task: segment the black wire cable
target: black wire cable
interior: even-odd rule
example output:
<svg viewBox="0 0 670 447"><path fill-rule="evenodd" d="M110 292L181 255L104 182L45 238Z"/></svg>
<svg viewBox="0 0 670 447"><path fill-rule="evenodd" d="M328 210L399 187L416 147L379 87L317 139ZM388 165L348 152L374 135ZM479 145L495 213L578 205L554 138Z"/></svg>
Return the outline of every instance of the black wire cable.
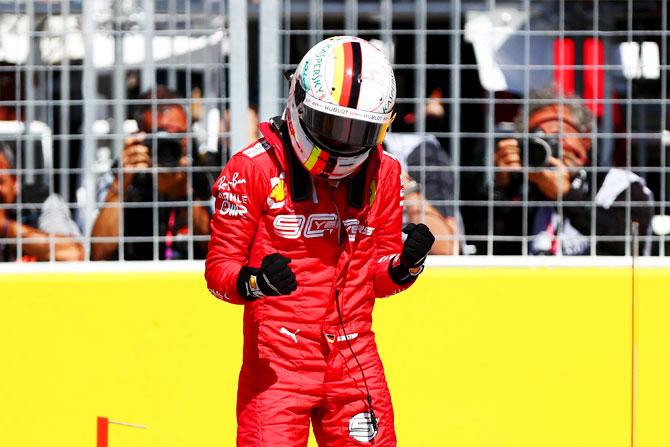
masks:
<svg viewBox="0 0 670 447"><path fill-rule="evenodd" d="M339 319L342 329L344 337L348 345L350 351L353 356L356 363L362 375L363 380L367 395L367 401L372 425L375 432L379 431L378 430L378 426L377 419L374 413L372 402L372 398L369 389L365 374L361 364L358 359L356 354L352 347L350 339L344 325L342 314L340 307L339 296L339 291L336 290L335 296L336 300L336 305Z"/></svg>
<svg viewBox="0 0 670 447"><path fill-rule="evenodd" d="M345 328L339 298L339 290L335 289L335 296L337 312L344 337L351 353L361 373L363 380L367 396L367 402L371 421L374 431L378 432L378 422L373 409L372 398L364 371L364 370L352 346L349 335ZM342 246L347 236L347 230L342 221L336 199L335 198L331 190L331 198L335 207L340 225L338 232L338 235L340 246ZM346 266L343 270L346 272L353 256L353 249ZM367 221L367 212L364 220Z"/></svg>

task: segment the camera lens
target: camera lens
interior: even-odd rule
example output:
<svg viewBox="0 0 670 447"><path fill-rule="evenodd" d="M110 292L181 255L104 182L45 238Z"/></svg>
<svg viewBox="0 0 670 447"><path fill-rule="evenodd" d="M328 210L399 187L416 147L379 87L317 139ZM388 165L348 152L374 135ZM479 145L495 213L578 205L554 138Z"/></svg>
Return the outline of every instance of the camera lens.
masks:
<svg viewBox="0 0 670 447"><path fill-rule="evenodd" d="M558 135L545 133L541 128L535 128L530 131L527 147L528 163L528 167L545 167L549 166L549 157L559 157L560 151L560 140Z"/></svg>
<svg viewBox="0 0 670 447"><path fill-rule="evenodd" d="M181 143L181 139L167 132L162 131L157 133L156 140L156 145L157 165L164 167L175 167L179 165L179 162L183 154L183 148Z"/></svg>
<svg viewBox="0 0 670 447"><path fill-rule="evenodd" d="M528 165L531 167L540 167L548 165L548 159L551 154L551 148L548 142L542 138L535 136L531 136L528 141Z"/></svg>

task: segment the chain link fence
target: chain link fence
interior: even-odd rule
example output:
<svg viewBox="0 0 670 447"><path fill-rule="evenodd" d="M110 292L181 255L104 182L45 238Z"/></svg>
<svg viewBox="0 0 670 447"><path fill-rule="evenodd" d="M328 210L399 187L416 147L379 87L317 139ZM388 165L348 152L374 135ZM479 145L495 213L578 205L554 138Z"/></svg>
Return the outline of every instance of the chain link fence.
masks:
<svg viewBox="0 0 670 447"><path fill-rule="evenodd" d="M282 113L288 88L283 72L293 69L310 46L329 35L352 34L371 40L393 61L398 89L397 116L385 147L397 156L413 182L414 199L407 200L409 218L435 223L443 254L480 255L666 255L669 249L668 184L668 1L336 1L93 0L89 1L0 1L0 261L69 260L201 259L205 254L212 203L207 190L227 158L256 138L256 122Z"/></svg>

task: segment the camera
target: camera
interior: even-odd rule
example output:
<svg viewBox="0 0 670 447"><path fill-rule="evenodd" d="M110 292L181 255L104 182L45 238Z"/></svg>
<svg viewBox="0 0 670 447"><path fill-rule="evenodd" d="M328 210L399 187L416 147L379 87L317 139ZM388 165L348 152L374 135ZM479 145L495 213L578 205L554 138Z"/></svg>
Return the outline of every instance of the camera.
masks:
<svg viewBox="0 0 670 447"><path fill-rule="evenodd" d="M156 165L160 167L174 168L179 166L179 162L183 155L183 148L181 138L178 134L173 134L159 128L153 137L147 137L144 143L155 147L155 151L151 150L151 154L156 156ZM126 199L130 202L137 202L152 201L152 196L153 182L151 173L145 172L140 172L135 175L132 182L132 188L127 193Z"/></svg>
<svg viewBox="0 0 670 447"><path fill-rule="evenodd" d="M177 167L183 155L183 148L181 138L163 130L159 130L152 142L154 142L156 150L155 151L157 159L156 162L159 167Z"/></svg>
<svg viewBox="0 0 670 447"><path fill-rule="evenodd" d="M527 155L528 165L530 167L544 167L549 166L549 157L553 157L558 158L560 144L558 136L544 133L541 129L533 129L530 133L527 143L525 147ZM525 153L524 155L524 160L526 160Z"/></svg>

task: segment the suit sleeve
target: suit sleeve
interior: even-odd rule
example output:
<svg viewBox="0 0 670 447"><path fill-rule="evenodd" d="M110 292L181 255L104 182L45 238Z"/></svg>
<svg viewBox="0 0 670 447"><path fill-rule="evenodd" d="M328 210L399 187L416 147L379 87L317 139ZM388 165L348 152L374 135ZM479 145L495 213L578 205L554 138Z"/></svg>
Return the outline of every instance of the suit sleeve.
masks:
<svg viewBox="0 0 670 447"><path fill-rule="evenodd" d="M218 298L236 304L243 304L247 302L238 292L236 286L237 277L242 267L247 265L250 247L256 233L265 206L270 183L251 159L242 153L237 153L226 165L212 189L212 193L215 200L215 208L210 222L211 236L205 267L205 276L209 291Z"/></svg>
<svg viewBox="0 0 670 447"><path fill-rule="evenodd" d="M386 175L380 197L383 202L379 204L380 214L376 221L382 224L374 231L377 257L374 261L374 291L376 297L386 297L400 292L408 288L413 282L398 284L392 280L389 270L392 262L399 257L403 247L402 236L402 221L404 190L401 180L401 170L399 162L393 160L391 172ZM385 153L383 157L389 157Z"/></svg>

